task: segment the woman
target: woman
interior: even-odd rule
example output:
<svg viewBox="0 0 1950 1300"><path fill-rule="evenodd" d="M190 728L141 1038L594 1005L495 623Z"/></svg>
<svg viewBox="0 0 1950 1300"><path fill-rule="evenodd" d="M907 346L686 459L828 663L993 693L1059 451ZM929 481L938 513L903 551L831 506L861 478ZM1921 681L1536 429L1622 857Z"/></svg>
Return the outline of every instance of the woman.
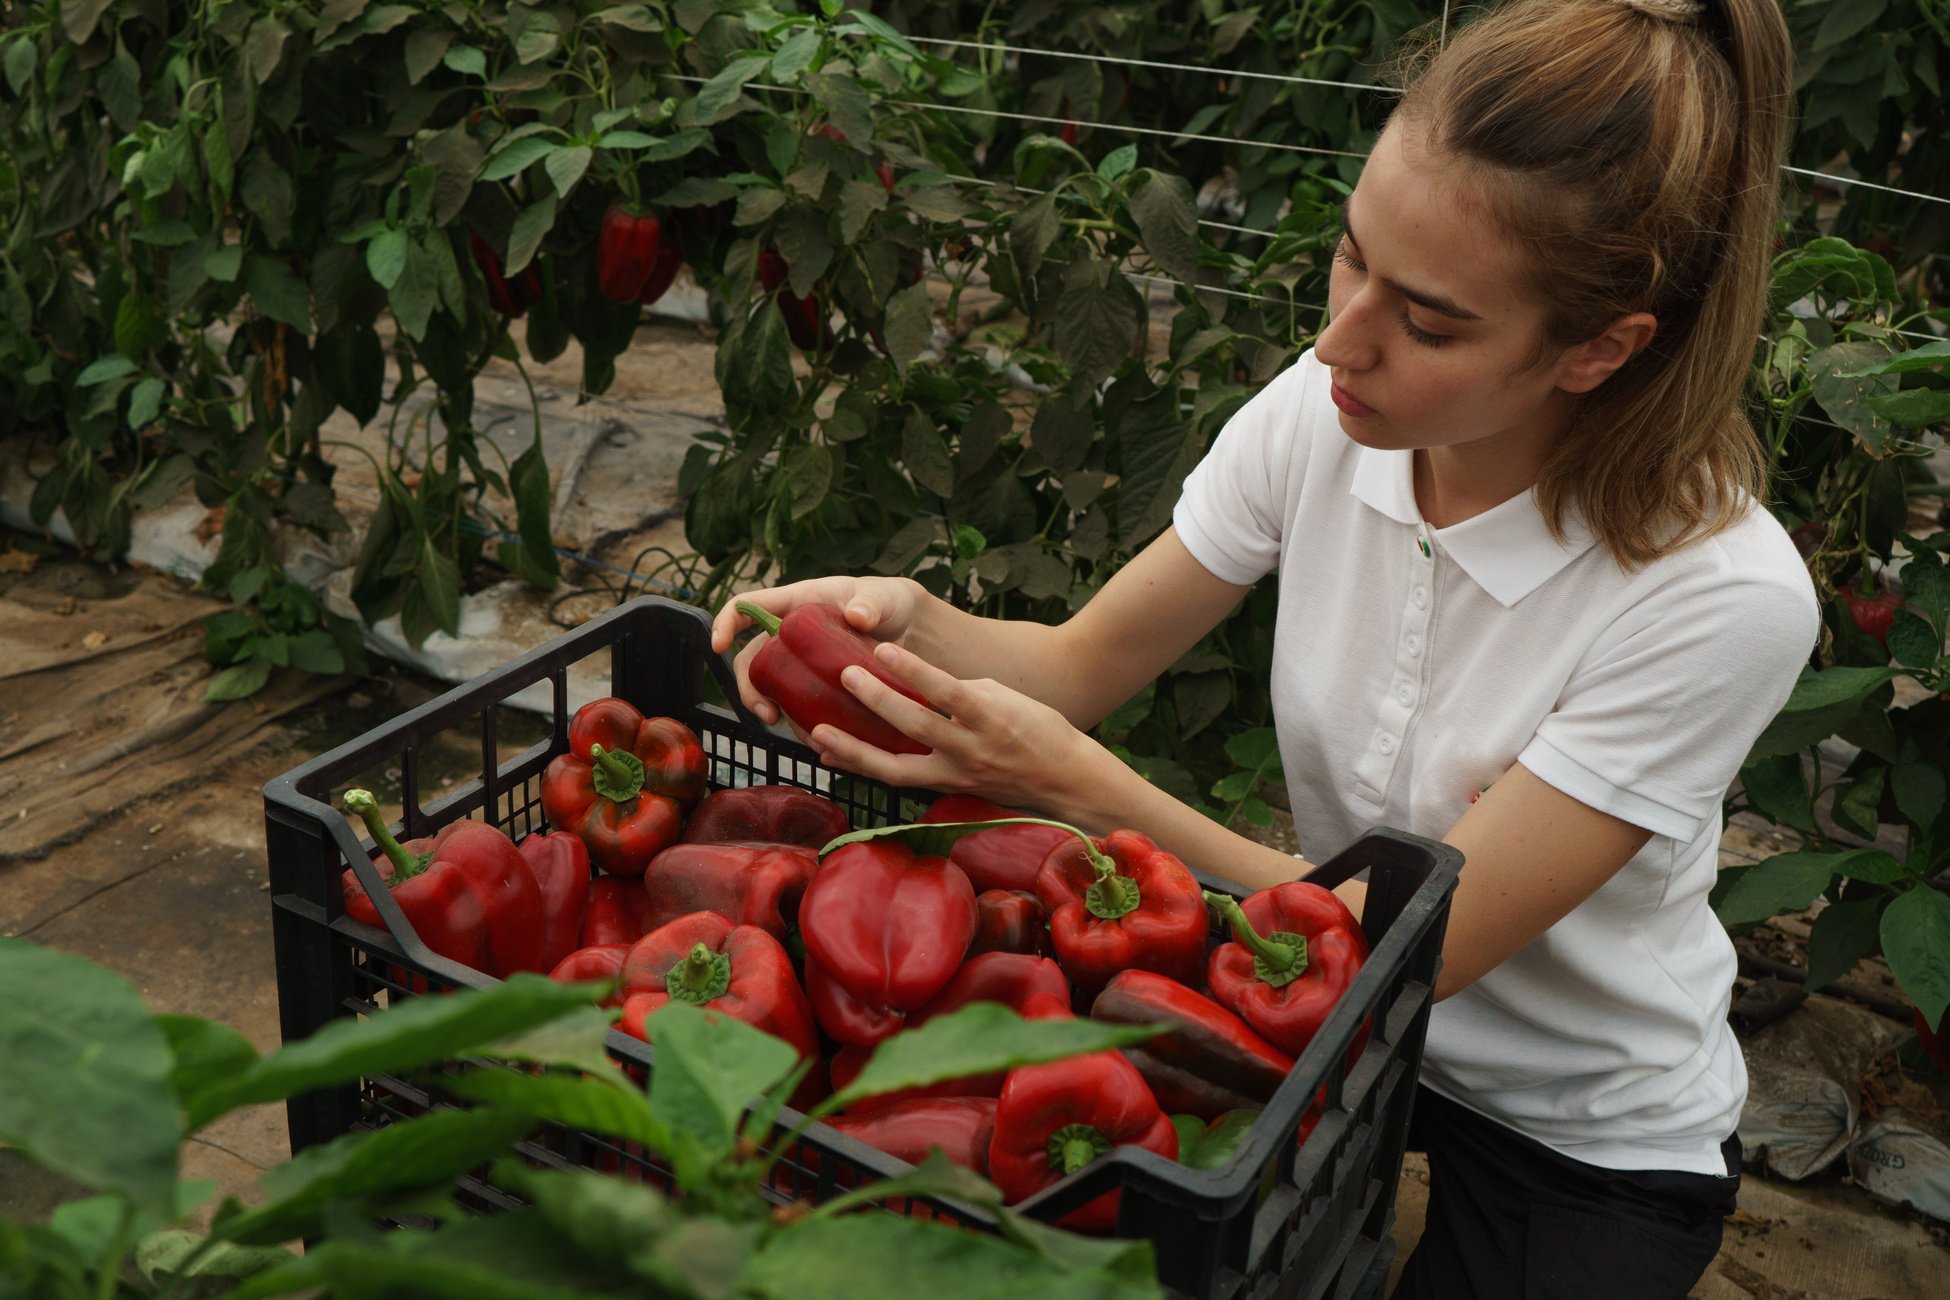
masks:
<svg viewBox="0 0 1950 1300"><path fill-rule="evenodd" d="M1195 864L1253 888L1292 878L1307 866L1232 833L1151 786L1083 732L1192 647L1269 570L1281 570L1272 701L1302 849L1330 853L1373 824L1439 837L1464 851L1412 1135L1431 1159L1429 1221L1398 1295L1682 1296L1713 1258L1738 1179L1737 1123L1746 1076L1725 1018L1736 959L1705 901L1716 875L1720 802L1754 739L1784 701L1820 627L1813 590L1791 541L1759 504L1766 462L1739 404L1766 289L1790 71L1789 39L1774 0L1512 0L1422 60L1348 201L1324 333L1230 422L1187 484L1170 528L1061 627L978 620L897 579L821 578L746 596L776 613L817 601L842 606L888 667L949 714L933 714L856 671L850 690L933 752L894 757L825 726L808 737L828 762L900 785L974 792L1091 827L1133 826ZM721 651L745 623L728 604L713 627ZM742 694L763 718L779 714L747 681L739 659Z"/></svg>

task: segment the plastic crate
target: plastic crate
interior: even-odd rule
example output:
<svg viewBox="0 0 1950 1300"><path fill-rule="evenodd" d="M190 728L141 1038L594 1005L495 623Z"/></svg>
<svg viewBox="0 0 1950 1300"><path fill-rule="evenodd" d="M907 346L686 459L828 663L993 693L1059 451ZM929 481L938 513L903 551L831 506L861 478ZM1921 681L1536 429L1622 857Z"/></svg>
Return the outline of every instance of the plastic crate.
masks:
<svg viewBox="0 0 1950 1300"><path fill-rule="evenodd" d="M364 1015L413 990L486 985L492 978L432 954L411 932L370 866L369 849L331 800L383 764L398 769L404 839L470 815L491 821L518 838L544 826L539 797L541 771L567 745L569 667L598 654L608 657L608 689L645 712L683 719L703 740L712 788L781 782L818 790L846 806L856 828L888 824L914 812L930 791L904 791L820 767L809 748L743 712L707 703L707 674L734 700L729 663L709 650L707 617L699 609L642 596L267 783L264 793L280 1015L285 1041L304 1038L335 1017ZM1156 1245L1160 1281L1181 1294L1214 1298L1373 1295L1386 1271L1393 1206L1448 908L1462 857L1444 844L1385 829L1372 831L1319 867L1312 879L1330 885L1368 871L1365 924L1374 953L1224 1170L1193 1171L1143 1151L1125 1149L1020 1204L1021 1211L1051 1220L1113 1188L1122 1189L1119 1234L1147 1237ZM436 1078L376 1077L292 1099L287 1108L293 1151L413 1116L440 1104ZM877 1150L820 1125L779 1165L769 1195L820 1203L848 1187L906 1167ZM667 1186L670 1174L651 1154L590 1134L547 1125L520 1148L527 1158L556 1167L589 1166ZM500 754L494 706L538 685L554 694L549 738L511 755ZM419 761L435 745L450 754L458 736L479 747L478 774L422 806ZM388 930L367 927L344 915L339 880L348 864L366 876ZM977 1206L917 1197L901 1210L993 1231L994 1220ZM608 1048L626 1066L650 1070L655 1052L637 1039L612 1031ZM518 1203L486 1182L464 1185L466 1199L488 1211ZM1327 1105L1309 1140L1296 1146L1297 1126L1324 1085ZM1341 1068L1363 1023L1372 1031L1360 1056ZM797 1121L788 1110L778 1133Z"/></svg>

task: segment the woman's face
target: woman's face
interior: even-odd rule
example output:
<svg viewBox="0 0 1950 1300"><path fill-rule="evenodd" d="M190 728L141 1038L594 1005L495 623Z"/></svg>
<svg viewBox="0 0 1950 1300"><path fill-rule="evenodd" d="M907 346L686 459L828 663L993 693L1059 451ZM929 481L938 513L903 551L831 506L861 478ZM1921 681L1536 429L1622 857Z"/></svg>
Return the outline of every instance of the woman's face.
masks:
<svg viewBox="0 0 1950 1300"><path fill-rule="evenodd" d="M1510 245L1480 206L1466 201L1453 164L1428 152L1414 123L1385 130L1345 206L1346 225L1330 280L1330 323L1315 343L1316 357L1331 369L1341 428L1358 443L1380 449L1460 447L1541 458L1570 418L1574 397L1559 387L1563 366L1553 353L1538 354L1546 312L1524 289L1522 250Z"/></svg>

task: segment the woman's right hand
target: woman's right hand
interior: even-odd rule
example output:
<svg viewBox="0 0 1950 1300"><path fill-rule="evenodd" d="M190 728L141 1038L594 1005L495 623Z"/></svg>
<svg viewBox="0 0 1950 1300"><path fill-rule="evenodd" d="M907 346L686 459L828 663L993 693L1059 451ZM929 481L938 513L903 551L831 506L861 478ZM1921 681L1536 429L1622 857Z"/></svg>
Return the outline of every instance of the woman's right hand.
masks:
<svg viewBox="0 0 1950 1300"><path fill-rule="evenodd" d="M711 648L720 655L730 649L738 633L754 623L736 609L738 602L747 600L779 618L801 606L830 605L840 607L849 625L874 639L900 644L910 630L923 603L931 599L918 583L907 578L831 576L742 593L727 601L714 616L711 631ZM749 677L750 662L770 637L762 633L752 639L736 654L733 664L739 694L747 708L768 725L776 724L782 715L777 704L754 688Z"/></svg>

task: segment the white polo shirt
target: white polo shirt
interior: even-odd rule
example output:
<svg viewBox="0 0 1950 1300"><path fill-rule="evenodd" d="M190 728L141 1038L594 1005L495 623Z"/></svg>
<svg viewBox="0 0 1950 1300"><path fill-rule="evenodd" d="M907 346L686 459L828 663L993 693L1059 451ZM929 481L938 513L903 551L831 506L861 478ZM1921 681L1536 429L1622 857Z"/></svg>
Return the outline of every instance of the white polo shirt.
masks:
<svg viewBox="0 0 1950 1300"><path fill-rule="evenodd" d="M1219 579L1244 585L1280 568L1272 700L1300 843L1316 862L1378 825L1441 839L1480 791L1516 763L1579 801L1654 832L1644 848L1585 904L1432 1013L1422 1080L1437 1091L1578 1160L1603 1167L1725 1173L1719 1145L1735 1128L1747 1085L1740 1051L1726 1020L1737 957L1706 899L1716 877L1721 801L1755 738L1783 704L1819 633L1819 609L1800 557L1778 522L1757 507L1738 525L1628 574L1576 522L1559 545L1528 492L1464 523L1437 530L1421 520L1411 481L1412 452L1363 449L1339 428L1326 369L1308 351L1237 413L1187 481L1173 521L1189 552Z"/></svg>

